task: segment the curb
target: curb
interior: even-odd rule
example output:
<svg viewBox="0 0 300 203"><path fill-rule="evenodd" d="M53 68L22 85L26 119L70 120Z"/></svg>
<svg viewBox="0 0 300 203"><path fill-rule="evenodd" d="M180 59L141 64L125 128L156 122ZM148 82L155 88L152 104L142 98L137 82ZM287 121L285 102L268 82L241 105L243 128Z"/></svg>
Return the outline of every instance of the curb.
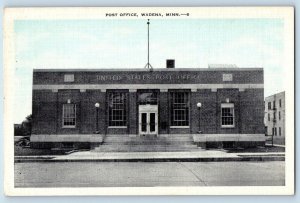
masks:
<svg viewBox="0 0 300 203"><path fill-rule="evenodd" d="M37 162L219 162L238 161L242 161L240 162L247 161L285 161L285 157L283 156L261 156L257 157L249 156L244 156L242 157L216 157L184 158L135 158L129 159L131 158L123 159L116 158L108 159L57 159L51 158L47 159L43 158L44 159L38 158L20 158L20 157L15 159L15 163Z"/></svg>

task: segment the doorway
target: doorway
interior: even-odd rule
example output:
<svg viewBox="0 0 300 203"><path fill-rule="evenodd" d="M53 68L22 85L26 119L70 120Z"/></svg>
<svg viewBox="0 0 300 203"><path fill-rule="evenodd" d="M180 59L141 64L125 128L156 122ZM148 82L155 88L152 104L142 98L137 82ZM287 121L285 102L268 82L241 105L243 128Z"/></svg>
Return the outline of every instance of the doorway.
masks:
<svg viewBox="0 0 300 203"><path fill-rule="evenodd" d="M145 105L139 105L139 134L140 136L153 135L157 135L158 133L158 106L156 105L152 105L149 104Z"/></svg>

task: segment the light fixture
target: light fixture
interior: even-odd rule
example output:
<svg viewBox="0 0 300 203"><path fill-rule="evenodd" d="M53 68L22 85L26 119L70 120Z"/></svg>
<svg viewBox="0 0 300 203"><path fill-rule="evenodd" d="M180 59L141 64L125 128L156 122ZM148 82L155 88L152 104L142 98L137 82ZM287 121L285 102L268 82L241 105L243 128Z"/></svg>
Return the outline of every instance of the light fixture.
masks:
<svg viewBox="0 0 300 203"><path fill-rule="evenodd" d="M97 103L95 103L96 111L96 122L95 120L96 124L96 129L95 133L98 134L99 134L99 123L98 122L99 118L98 120L99 116L99 109L100 105L97 101Z"/></svg>
<svg viewBox="0 0 300 203"><path fill-rule="evenodd" d="M198 102L197 105L198 108L201 108L202 104L201 102Z"/></svg>
<svg viewBox="0 0 300 203"><path fill-rule="evenodd" d="M202 103L200 102L198 102L197 105L199 112L199 128L198 133L201 134L202 133L201 128L201 119L200 116L201 118L200 113L202 105Z"/></svg>

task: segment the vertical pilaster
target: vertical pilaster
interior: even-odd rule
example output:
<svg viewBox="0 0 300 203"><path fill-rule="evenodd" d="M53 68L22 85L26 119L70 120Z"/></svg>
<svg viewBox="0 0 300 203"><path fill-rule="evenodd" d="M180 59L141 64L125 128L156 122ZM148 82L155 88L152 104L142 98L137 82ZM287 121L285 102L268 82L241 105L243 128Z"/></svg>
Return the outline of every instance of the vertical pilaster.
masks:
<svg viewBox="0 0 300 203"><path fill-rule="evenodd" d="M97 91L97 95L96 97L97 99L98 100L94 102L93 107L97 101L99 104L100 104L99 108L98 123L99 132L102 134L106 134L106 127L107 129L106 122L107 116L106 111L107 105L106 96L106 92L101 91ZM96 109L94 114L96 119ZM96 129L96 122L95 124L94 129Z"/></svg>
<svg viewBox="0 0 300 203"><path fill-rule="evenodd" d="M160 90L159 97L159 115L158 119L159 125L158 123L159 130L159 134L168 134L169 124L169 107L168 94L169 94L167 90Z"/></svg>
<svg viewBox="0 0 300 203"><path fill-rule="evenodd" d="M128 104L129 102L128 109L129 114L128 121L128 133L131 134L137 134L138 124L138 114L137 110L138 106L137 101L137 94L136 90L130 90L129 93L129 99Z"/></svg>
<svg viewBox="0 0 300 203"><path fill-rule="evenodd" d="M199 110L197 106L198 101L199 102L203 103L203 101L201 99L200 92L194 91L193 90L190 94L190 128L190 133L192 134L196 134L199 130L199 120L201 115L199 115ZM201 127L201 122L200 125L200 131L202 126ZM201 112L201 109L200 110Z"/></svg>

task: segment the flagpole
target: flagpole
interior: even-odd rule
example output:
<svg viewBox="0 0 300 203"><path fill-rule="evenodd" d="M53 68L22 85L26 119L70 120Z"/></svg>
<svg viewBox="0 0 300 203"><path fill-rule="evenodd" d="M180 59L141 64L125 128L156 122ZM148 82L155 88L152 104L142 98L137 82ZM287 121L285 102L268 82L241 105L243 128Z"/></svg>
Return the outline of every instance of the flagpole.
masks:
<svg viewBox="0 0 300 203"><path fill-rule="evenodd" d="M150 23L148 18L147 26L148 24L148 64L147 62L148 66L149 69L149 63L150 65L149 60L149 54L150 56L149 49L149 27Z"/></svg>
<svg viewBox="0 0 300 203"><path fill-rule="evenodd" d="M151 72L153 69L153 68L150 63L150 47L149 49L150 43L149 44L150 38L150 33L149 28L150 24L150 20L148 18L147 24L148 30L147 35L148 41L147 45L148 45L147 49L148 53L147 54L147 65L146 63L145 68L148 68Z"/></svg>

